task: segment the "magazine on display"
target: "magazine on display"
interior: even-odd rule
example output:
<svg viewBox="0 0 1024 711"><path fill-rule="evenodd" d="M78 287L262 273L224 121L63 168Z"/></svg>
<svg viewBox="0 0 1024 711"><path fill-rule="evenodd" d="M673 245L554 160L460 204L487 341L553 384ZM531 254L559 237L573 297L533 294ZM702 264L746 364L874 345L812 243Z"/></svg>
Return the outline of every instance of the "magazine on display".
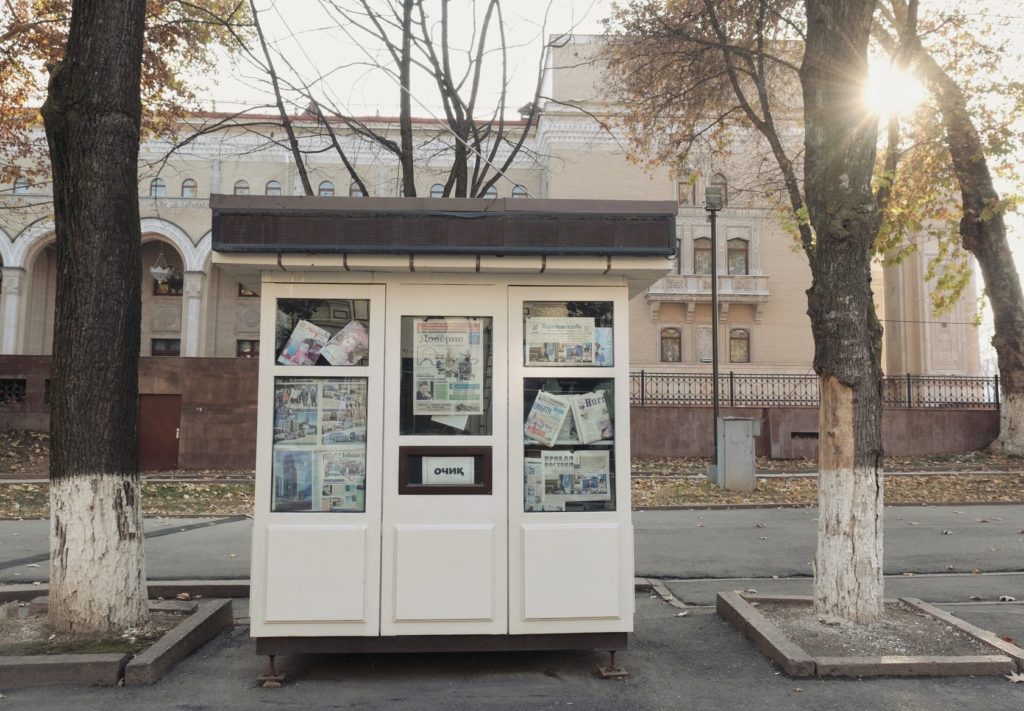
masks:
<svg viewBox="0 0 1024 711"><path fill-rule="evenodd" d="M352 320L333 336L320 351L320 356L333 366L346 366L355 365L369 354L369 335L367 329L360 322Z"/></svg>
<svg viewBox="0 0 1024 711"><path fill-rule="evenodd" d="M336 379L322 383L322 444L340 444L352 442L365 442L367 427L366 417L367 405L367 380L362 378Z"/></svg>
<svg viewBox="0 0 1024 711"><path fill-rule="evenodd" d="M360 444L320 451L322 480L321 495L318 509L322 511L363 511L365 507L365 445Z"/></svg>
<svg viewBox="0 0 1024 711"><path fill-rule="evenodd" d="M607 501L611 499L610 482L610 458L607 450L578 452L556 451L541 451L541 466L544 484L543 493L542 510L565 510L565 505L570 502Z"/></svg>
<svg viewBox="0 0 1024 711"><path fill-rule="evenodd" d="M275 449L273 456L273 511L293 511L312 510L313 479L313 452L305 449Z"/></svg>
<svg viewBox="0 0 1024 711"><path fill-rule="evenodd" d="M577 434L581 442L585 444L603 440L609 440L613 438L613 428L605 397L604 391L593 392L577 395L571 401Z"/></svg>
<svg viewBox="0 0 1024 711"><path fill-rule="evenodd" d="M484 415L483 386L484 353L483 346L483 322L477 319L448 317L444 318L416 318L413 322L414 345L413 352L413 414L435 416Z"/></svg>
<svg viewBox="0 0 1024 711"><path fill-rule="evenodd" d="M321 349L325 346L331 337L330 332L308 321L300 320L292 332L284 348L277 359L278 363L284 365L314 365L319 357Z"/></svg>
<svg viewBox="0 0 1024 711"><path fill-rule="evenodd" d="M566 366L582 366L594 364L595 325L593 317L532 317L526 319L524 336L525 340L527 365Z"/></svg>
<svg viewBox="0 0 1024 711"><path fill-rule="evenodd" d="M570 403L566 396L554 395L541 390L537 395L524 426L524 433L527 439L538 442L547 446L551 446L556 442L571 408Z"/></svg>
<svg viewBox="0 0 1024 711"><path fill-rule="evenodd" d="M613 329L610 327L595 327L594 358L594 365L599 366L614 366L613 338Z"/></svg>
<svg viewBox="0 0 1024 711"><path fill-rule="evenodd" d="M540 458L526 457L524 461L524 512L543 511L544 489L543 463Z"/></svg>

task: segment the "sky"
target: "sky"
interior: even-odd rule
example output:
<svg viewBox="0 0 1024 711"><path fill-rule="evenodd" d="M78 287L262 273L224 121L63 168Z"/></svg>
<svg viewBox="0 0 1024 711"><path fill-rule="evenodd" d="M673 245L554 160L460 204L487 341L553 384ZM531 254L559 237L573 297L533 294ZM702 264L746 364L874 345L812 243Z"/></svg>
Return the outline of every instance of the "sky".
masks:
<svg viewBox="0 0 1024 711"><path fill-rule="evenodd" d="M325 98L324 104L346 114L359 116L398 115L398 86L395 79L372 65L390 63L390 57L382 45L376 44L356 26L361 17L340 22L323 10L323 0L256 0L265 32L292 66L279 56L273 57L279 71L288 81L315 86L314 94ZM609 14L612 0L506 0L503 4L503 26L507 37L509 81L507 115L515 117L515 109L532 100L544 38L562 33L601 34L601 20ZM221 71L207 91L205 102L211 108L224 111L252 108L269 100L269 92L259 73L244 62ZM462 50L472 45L471 40L475 35L472 8L476 7L476 23L481 20L486 0L450 2L452 17L449 45ZM422 117L443 117L443 110L428 76L413 74L413 114ZM993 0L974 0L978 11L1002 18L996 28L1013 36L1024 23L1024 9ZM1008 221L1011 245L1019 273L1024 274L1024 217L1013 215ZM486 64L484 86L495 87L501 71L498 54L492 54ZM480 109L492 109L497 103L497 90L480 96ZM434 14L427 21L437 31L437 0L427 0ZM338 3L350 7L359 4L354 0ZM930 0L929 5L956 0ZM986 349L988 337L982 336L982 348ZM997 186L1006 195L1007 185ZM458 67L458 52L453 60Z"/></svg>

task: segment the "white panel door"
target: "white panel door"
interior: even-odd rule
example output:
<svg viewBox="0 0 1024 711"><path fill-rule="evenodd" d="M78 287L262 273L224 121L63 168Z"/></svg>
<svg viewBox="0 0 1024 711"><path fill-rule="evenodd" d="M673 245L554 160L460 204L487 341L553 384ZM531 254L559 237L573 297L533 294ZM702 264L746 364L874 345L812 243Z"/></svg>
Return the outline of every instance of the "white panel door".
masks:
<svg viewBox="0 0 1024 711"><path fill-rule="evenodd" d="M381 635L507 634L507 508L506 387L507 377L506 286L489 283L440 283L454 278L410 276L389 285L385 407L386 411L382 524ZM466 397L465 411L475 412L474 387L482 386L484 415L462 415L456 400ZM480 325L480 349L461 340L465 322ZM472 483L489 470L489 487Z"/></svg>
<svg viewBox="0 0 1024 711"><path fill-rule="evenodd" d="M385 354L385 286L370 284L262 284L259 407L257 429L256 503L254 520L250 610L253 637L302 636L377 636L380 632L380 536L383 429L383 373ZM283 337L290 345L294 327L278 317L278 300L287 300L295 308L295 320L329 322L331 335L354 321L368 324L368 354L349 366L336 356L337 365L282 364L278 362ZM357 354L346 344L344 353Z"/></svg>
<svg viewBox="0 0 1024 711"><path fill-rule="evenodd" d="M510 287L508 310L511 360L509 366L509 591L509 625L511 634L610 632L632 631L633 601L633 537L629 481L628 299L625 287ZM549 447L524 439L524 428L527 406L540 390L562 397L567 392L586 392L592 385L612 392L613 436L587 444L566 444L579 437L565 429ZM585 317L595 302L612 305L612 354L603 353L609 341L596 337L605 347L590 352L565 329L564 343L547 346L535 334L529 345L524 338L525 309L529 307L541 330L558 333L557 314L563 302L575 302L575 312ZM542 460L545 452L609 453L614 505L600 500L604 494L589 494L587 490L536 477L538 457ZM525 478L528 464L532 477L528 487Z"/></svg>

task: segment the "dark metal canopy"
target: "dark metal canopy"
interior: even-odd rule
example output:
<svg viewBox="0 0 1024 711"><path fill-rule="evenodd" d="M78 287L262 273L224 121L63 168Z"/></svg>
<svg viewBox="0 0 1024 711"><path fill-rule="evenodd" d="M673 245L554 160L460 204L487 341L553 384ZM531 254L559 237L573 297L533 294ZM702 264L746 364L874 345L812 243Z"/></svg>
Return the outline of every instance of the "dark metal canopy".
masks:
<svg viewBox="0 0 1024 711"><path fill-rule="evenodd" d="M428 254L672 256L675 252L676 203L669 201L622 201L511 199L274 197L214 195L209 199L213 214L213 249L218 252Z"/></svg>

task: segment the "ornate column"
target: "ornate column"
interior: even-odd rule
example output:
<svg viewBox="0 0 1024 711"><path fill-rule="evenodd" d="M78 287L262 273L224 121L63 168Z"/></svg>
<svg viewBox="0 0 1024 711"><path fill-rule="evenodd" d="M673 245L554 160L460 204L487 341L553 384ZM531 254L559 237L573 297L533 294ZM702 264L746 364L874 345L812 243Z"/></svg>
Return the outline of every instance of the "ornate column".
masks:
<svg viewBox="0 0 1024 711"><path fill-rule="evenodd" d="M199 357L199 342L201 329L202 299L202 290L206 273L201 271L189 271L184 273L183 302L183 324L182 329L183 347L180 355L187 357Z"/></svg>
<svg viewBox="0 0 1024 711"><path fill-rule="evenodd" d="M2 267L2 290L0 290L0 326L2 330L0 334L0 354L15 354L17 350L19 327L21 299L25 273L24 269L16 267Z"/></svg>

